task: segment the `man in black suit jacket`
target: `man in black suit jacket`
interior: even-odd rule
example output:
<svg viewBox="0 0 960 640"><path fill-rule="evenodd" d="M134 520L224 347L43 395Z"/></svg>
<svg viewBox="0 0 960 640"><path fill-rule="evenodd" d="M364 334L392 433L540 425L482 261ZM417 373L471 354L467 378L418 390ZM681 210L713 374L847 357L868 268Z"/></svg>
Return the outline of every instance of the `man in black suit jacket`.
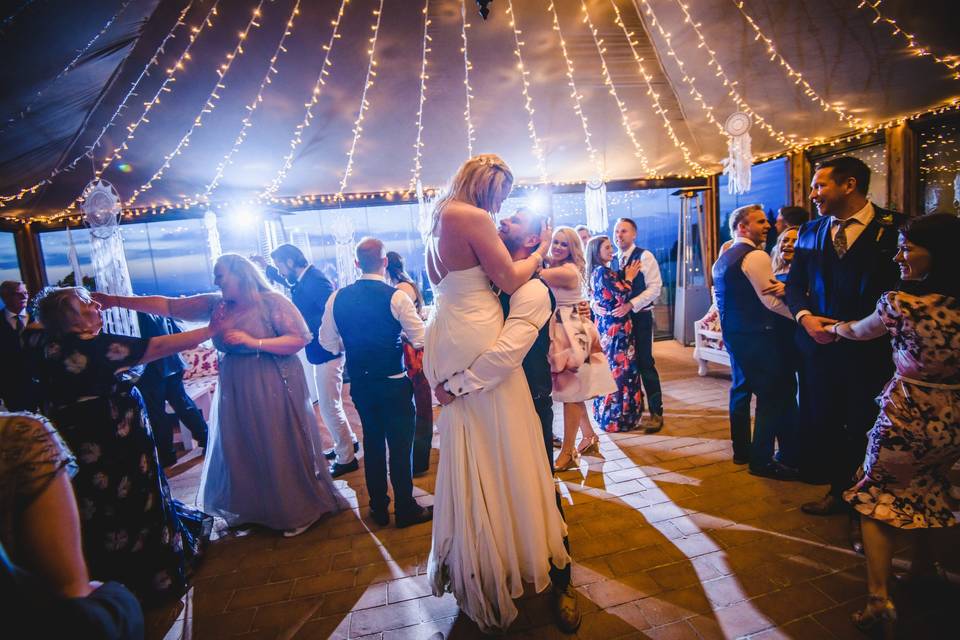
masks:
<svg viewBox="0 0 960 640"><path fill-rule="evenodd" d="M326 454L328 459L335 459L329 471L334 478L360 468L355 455L359 448L356 437L351 428L343 407L342 394L344 359L340 353L334 354L324 349L319 342L320 328L326 304L334 289L329 279L309 263L300 249L290 244L282 244L270 254L280 274L291 288L292 301L303 316L313 336L312 341L305 346L306 360L311 364L316 382L320 416L331 435L335 446L334 451Z"/></svg>
<svg viewBox="0 0 960 640"><path fill-rule="evenodd" d="M27 372L26 356L21 339L23 330L30 322L26 308L29 295L24 283L16 281L4 281L0 286L0 297L4 306L0 323L0 354L4 360L0 368L0 398L9 411L37 410L39 399L37 384Z"/></svg>
<svg viewBox="0 0 960 640"><path fill-rule="evenodd" d="M201 412L184 388L183 379L185 364L179 353L147 363L136 385L143 397L154 434L160 463L164 468L177 463L173 442L174 427L181 421L189 429L201 448L207 447L208 426ZM175 320L139 311L137 315L141 338L145 339L182 332ZM168 414L165 407L168 401L175 414Z"/></svg>
<svg viewBox="0 0 960 640"><path fill-rule="evenodd" d="M830 482L830 490L822 500L802 505L803 512L822 516L847 510L841 493L851 486L855 472L864 459L867 433L874 423L879 412L875 399L893 372L891 348L887 336L866 342L841 341L827 329L836 321L856 320L873 313L881 293L897 288L899 277L893 258L896 253L898 230L907 217L875 206L867 198L871 170L862 162L853 157L841 157L820 164L813 178L811 198L822 217L807 223L801 228L786 286L786 301L799 326L797 338L805 369L800 437L802 478Z"/></svg>

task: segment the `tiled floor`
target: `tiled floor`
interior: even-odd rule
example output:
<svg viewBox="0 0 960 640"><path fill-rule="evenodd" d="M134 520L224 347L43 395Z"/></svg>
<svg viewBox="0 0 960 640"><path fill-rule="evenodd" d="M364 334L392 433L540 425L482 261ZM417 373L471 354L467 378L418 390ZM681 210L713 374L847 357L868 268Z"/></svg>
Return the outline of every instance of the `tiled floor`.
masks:
<svg viewBox="0 0 960 640"><path fill-rule="evenodd" d="M725 409L729 378L717 368L706 378L697 377L690 350L665 341L654 348L664 385L667 427L660 435L602 434L602 455L586 459L580 471L560 474L577 587L584 616L579 638L860 638L848 615L864 603L864 561L847 549L845 517L814 518L800 513L799 503L822 495L824 488L757 478L732 463ZM212 544L189 594L179 606L148 612L149 638L355 638L393 640L404 638L471 638L481 636L475 625L460 615L453 597L434 598L426 582L425 566L430 547L430 526L426 524L402 530L378 527L367 518L362 472L353 472L336 483L355 508L324 521L296 539L285 539L270 531L256 531L245 537L226 537ZM950 637L957 633L950 611L960 600L956 585L921 594L897 591L903 638ZM520 616L507 635L528 638L561 637L552 624L547 596L531 594L520 603ZM178 498L192 502L199 481L200 459L182 459L170 481ZM429 503L435 483L433 474L414 480L421 503ZM955 550L949 566L960 567Z"/></svg>

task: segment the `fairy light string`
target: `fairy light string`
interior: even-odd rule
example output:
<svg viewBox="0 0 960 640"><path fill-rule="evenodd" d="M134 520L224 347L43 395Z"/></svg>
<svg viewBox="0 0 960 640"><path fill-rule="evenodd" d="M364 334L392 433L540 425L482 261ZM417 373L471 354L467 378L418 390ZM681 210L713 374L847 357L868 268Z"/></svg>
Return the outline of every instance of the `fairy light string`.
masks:
<svg viewBox="0 0 960 640"><path fill-rule="evenodd" d="M254 113L263 101L263 95L267 86L272 83L272 77L278 73L276 66L279 56L287 51L285 47L286 40L292 33L296 18L300 12L301 0L297 0L288 18L282 35L269 61L267 70L258 88L256 95L250 103L245 106L246 114L242 121L241 129L229 151L225 154L216 169L214 176L205 188L202 196L197 195L197 199L207 201L212 193L217 189L226 169L233 161L233 157L248 137L248 131L252 126Z"/></svg>
<svg viewBox="0 0 960 640"><path fill-rule="evenodd" d="M821 107L823 111L827 112L831 111L836 114L841 121L845 121L854 128L865 127L866 123L861 119L849 113L841 106L830 103L814 90L801 73L795 70L778 51L773 40L766 35L752 17L745 10L743 0L731 0L755 33L755 41L763 41L770 60L775 61L786 71L788 78L793 79L794 83L802 87L804 93L811 102ZM677 0L678 4L682 0Z"/></svg>
<svg viewBox="0 0 960 640"><path fill-rule="evenodd" d="M584 22L587 26L592 36L601 64L602 75L604 83L617 105L621 118L621 123L626 134L634 148L634 155L639 159L642 172L648 176L652 174L647 157L634 132L629 120L626 104L621 99L608 68L605 55L606 51L603 40L588 13L586 2L580 1Z"/></svg>
<svg viewBox="0 0 960 640"><path fill-rule="evenodd" d="M341 37L339 30L345 11L346 6L350 0L342 0L335 18L331 21L332 29L330 37L323 47L325 54L316 80L312 89L309 100L304 104L305 110L303 119L297 126L289 143L289 151L283 159L280 167L274 177L260 193L258 197L271 199L284 181L293 164L296 153L303 141L303 134L311 125L314 117L313 108L319 101L323 88L326 84L326 77L330 75L329 68L333 66L331 56L335 41Z"/></svg>
<svg viewBox="0 0 960 640"><path fill-rule="evenodd" d="M637 51L638 42L634 39L634 34L627 29L615 1L611 0L615 15L615 24L620 27L627 41L639 72L647 87L647 94L650 99L653 111L660 116L663 127L674 146L679 150L685 163L693 170L695 175L702 176L711 174L705 168L693 159L685 143L679 138L670 122L667 109L663 107L659 100L659 95L653 88L652 76L647 72L643 64L643 59Z"/></svg>
<svg viewBox="0 0 960 640"><path fill-rule="evenodd" d="M112 15L94 37L90 39L57 75L43 87L35 93L28 103L15 115L7 120L0 129L0 134L5 133L10 125L25 118L46 91L74 69L87 52L109 29L113 24L125 11L133 0L125 0L117 12Z"/></svg>
<svg viewBox="0 0 960 640"><path fill-rule="evenodd" d="M461 51L463 55L464 65L464 79L465 95L466 101L464 115L466 125L468 157L473 157L473 144L475 141L475 130L472 121L471 107L473 98L472 87L470 81L470 72L472 69L472 64L469 59L468 48L467 30L471 25L467 22L466 13L466 0L461 0L461 34L462 44Z"/></svg>
<svg viewBox="0 0 960 640"><path fill-rule="evenodd" d="M362 124L365 118L365 113L369 107L367 96L368 91L373 85L377 74L375 70L377 63L375 55L383 8L384 0L379 0L378 9L374 11L375 21L371 28L373 34L368 40L370 44L368 51L369 59L357 117L353 127L353 137L347 157L347 163L335 198L342 201L344 192L353 170L354 158L358 142L363 130Z"/></svg>
<svg viewBox="0 0 960 640"><path fill-rule="evenodd" d="M912 54L919 57L928 57L934 62L947 68L950 72L950 77L955 80L960 80L960 55L950 54L943 56L937 56L929 47L918 42L914 35L903 30L896 21L883 14L879 8L883 0L872 2L868 0L861 0L856 9L865 9L875 14L871 24L885 23L890 29L891 38L900 35L906 41L907 47Z"/></svg>
<svg viewBox="0 0 960 640"><path fill-rule="evenodd" d="M204 117L215 109L221 97L219 92L227 88L224 81L236 60L244 54L243 44L253 28L259 28L263 5L266 0L260 0L245 28L238 35L236 44L232 51L226 54L224 61L215 71L217 78L200 111L195 117L187 131L181 138L173 150L165 156L160 168L143 184L132 192L126 206L132 206L141 194L153 187L153 183L160 179L171 165L175 157L181 155L182 151L189 146L190 139L197 128L201 127Z"/></svg>
<svg viewBox="0 0 960 640"><path fill-rule="evenodd" d="M708 53L708 68L715 70L715 76L720 79L723 85L728 90L728 95L738 108L752 117L753 121L764 131L783 145L790 147L795 147L800 144L794 135L789 134L774 127L759 113L753 109L736 88L738 82L731 79L726 73L716 56L716 51L709 46L700 28L701 24L694 21L686 6L679 0L675 0L684 15L684 23L690 26L697 38L698 42L697 48L702 49Z"/></svg>
<svg viewBox="0 0 960 640"><path fill-rule="evenodd" d="M424 21L421 52L421 60L419 98L416 120L417 129L416 142L414 143L415 153L411 178L408 190L412 192L416 189L417 183L421 180L422 164L422 151L424 145L422 141L424 104L426 99L426 82L429 77L427 73L428 55L431 51L429 44L432 39L429 33L429 27L431 23L429 16L429 0L425 0L423 9Z"/></svg>
<svg viewBox="0 0 960 640"><path fill-rule="evenodd" d="M573 102L574 110L580 120L584 136L585 144L590 161L593 165L598 178L605 181L605 173L599 159L598 154L592 142L592 135L589 129L589 123L582 107L582 96L577 88L574 77L574 65L568 53L560 25L557 11L553 0L548 1L548 10L552 16L552 28L558 34L561 52L565 62L566 68L567 83L570 88L570 96Z"/></svg>
<svg viewBox="0 0 960 640"><path fill-rule="evenodd" d="M92 158L95 150L100 144L107 132L126 109L128 101L135 95L140 84L149 74L151 68L159 64L159 57L165 53L165 47L169 40L175 38L175 33L178 29L186 24L185 17L193 6L194 0L191 0L181 12L176 21L161 42L114 112L100 131L92 143L86 146L84 151L67 163L54 168L48 175L32 185L22 188L13 194L0 196L0 207L6 206L7 202L18 200L34 193L40 188L51 183L59 174L73 171L84 158Z"/></svg>
<svg viewBox="0 0 960 640"><path fill-rule="evenodd" d="M545 156L542 143L537 133L533 117L535 112L529 90L531 84L529 80L530 72L526 67L523 60L522 48L525 43L521 38L522 32L519 28L511 0L507 0L507 14L514 38L514 54L517 59L517 67L520 73L522 94L524 99L524 108L527 114L527 126L528 134L531 140L531 149L537 163L537 167L540 183L548 183Z"/></svg>

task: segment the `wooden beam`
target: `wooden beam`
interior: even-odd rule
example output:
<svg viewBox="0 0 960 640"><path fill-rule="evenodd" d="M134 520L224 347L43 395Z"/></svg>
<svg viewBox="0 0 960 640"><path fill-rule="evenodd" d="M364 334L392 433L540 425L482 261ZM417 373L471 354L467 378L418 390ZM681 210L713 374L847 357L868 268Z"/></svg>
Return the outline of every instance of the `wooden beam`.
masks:
<svg viewBox="0 0 960 640"><path fill-rule="evenodd" d="M20 266L21 276L29 292L33 295L42 289L46 284L45 272L43 265L42 253L38 235L32 228L33 225L22 225L15 233L15 242Z"/></svg>
<svg viewBox="0 0 960 640"><path fill-rule="evenodd" d="M790 205L795 206L808 208L809 200L809 186L811 181L812 175L811 163L806 154L803 150L799 150L788 153Z"/></svg>
<svg viewBox="0 0 960 640"><path fill-rule="evenodd" d="M888 173L887 182L887 208L913 216L921 213L919 206L919 179L916 135L906 122L886 129L885 152Z"/></svg>

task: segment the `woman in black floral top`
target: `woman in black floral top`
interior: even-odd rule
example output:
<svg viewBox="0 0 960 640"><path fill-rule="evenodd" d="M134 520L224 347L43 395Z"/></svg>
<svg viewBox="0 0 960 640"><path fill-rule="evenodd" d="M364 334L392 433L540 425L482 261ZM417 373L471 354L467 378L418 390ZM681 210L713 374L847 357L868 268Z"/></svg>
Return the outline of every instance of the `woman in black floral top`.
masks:
<svg viewBox="0 0 960 640"><path fill-rule="evenodd" d="M143 600L181 596L187 584L192 560L199 550L200 541L186 530L176 512L169 488L158 462L156 448L139 392L120 374L130 368L189 348L211 337L209 327L173 335L147 339L102 333L101 307L84 288L49 288L38 297L37 306L42 329L29 332L25 338L31 351L44 396L44 411L77 457L80 468L73 482L82 523L84 553L93 578L121 581Z"/></svg>
<svg viewBox="0 0 960 640"><path fill-rule="evenodd" d="M902 230L895 260L900 266L903 290L885 293L878 302L876 313L859 321L838 323L831 330L844 339L867 340L890 334L896 373L877 399L882 409L869 435L865 459L856 484L843 495L861 516L864 549L867 559L869 600L866 608L854 616L854 622L863 629L883 625L892 637L896 612L887 592L897 529L925 531L955 526L958 503L951 491L950 470L960 458L960 258L960 218L944 213L915 218ZM918 540L915 546L918 554L910 568L914 578L935 570L929 540Z"/></svg>

